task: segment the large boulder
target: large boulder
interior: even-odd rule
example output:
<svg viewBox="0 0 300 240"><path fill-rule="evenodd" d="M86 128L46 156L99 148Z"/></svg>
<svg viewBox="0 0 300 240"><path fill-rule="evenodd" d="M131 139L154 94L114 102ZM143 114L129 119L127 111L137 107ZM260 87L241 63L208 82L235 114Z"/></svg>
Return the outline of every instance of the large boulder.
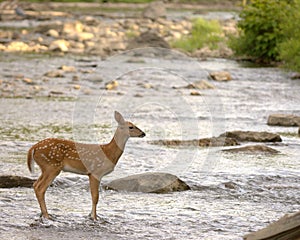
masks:
<svg viewBox="0 0 300 240"><path fill-rule="evenodd" d="M266 132L246 131L229 131L231 132L226 132L220 135L220 137L227 137L236 139L238 141L260 142L281 142L282 140L280 136L280 135L274 133Z"/></svg>
<svg viewBox="0 0 300 240"><path fill-rule="evenodd" d="M155 2L151 2L145 9L142 14L143 17L146 18L153 20L157 20L158 18L162 18L166 17L166 12L165 3L164 5L163 1L153 1Z"/></svg>
<svg viewBox="0 0 300 240"><path fill-rule="evenodd" d="M257 153L268 154L276 154L280 152L272 148L265 145L247 145L249 146L245 146L236 148L225 149L221 151L235 153L257 154Z"/></svg>
<svg viewBox="0 0 300 240"><path fill-rule="evenodd" d="M293 115L287 114L273 114L268 117L267 125L285 126L300 126L300 116Z"/></svg>
<svg viewBox="0 0 300 240"><path fill-rule="evenodd" d="M177 191L181 191L190 190L190 187L184 182L177 177L171 174L167 173L162 173L157 172L153 173L146 173L134 175L115 180L107 184L105 187L107 189L119 191L133 192L154 193L167 193Z"/></svg>
<svg viewBox="0 0 300 240"><path fill-rule="evenodd" d="M35 181L35 180L30 178L19 176L6 175L2 175L1 177L0 175L0 188L7 188L24 187L28 187L28 188L32 187L32 186Z"/></svg>

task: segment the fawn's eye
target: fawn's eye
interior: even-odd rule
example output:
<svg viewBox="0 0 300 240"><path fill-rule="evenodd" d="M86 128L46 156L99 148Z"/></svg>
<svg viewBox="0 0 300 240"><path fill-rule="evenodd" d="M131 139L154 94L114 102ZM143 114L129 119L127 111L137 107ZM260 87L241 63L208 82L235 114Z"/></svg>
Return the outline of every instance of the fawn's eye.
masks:
<svg viewBox="0 0 300 240"><path fill-rule="evenodd" d="M131 126L130 125L129 129L133 129L135 127Z"/></svg>

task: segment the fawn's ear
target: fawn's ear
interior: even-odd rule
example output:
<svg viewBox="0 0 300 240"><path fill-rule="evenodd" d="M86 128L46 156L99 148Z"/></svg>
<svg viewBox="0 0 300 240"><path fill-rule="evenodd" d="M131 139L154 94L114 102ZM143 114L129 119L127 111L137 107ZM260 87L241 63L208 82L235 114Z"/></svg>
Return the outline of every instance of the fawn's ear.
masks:
<svg viewBox="0 0 300 240"><path fill-rule="evenodd" d="M125 121L122 115L117 111L115 111L115 119L118 123L120 125L124 125L125 123Z"/></svg>

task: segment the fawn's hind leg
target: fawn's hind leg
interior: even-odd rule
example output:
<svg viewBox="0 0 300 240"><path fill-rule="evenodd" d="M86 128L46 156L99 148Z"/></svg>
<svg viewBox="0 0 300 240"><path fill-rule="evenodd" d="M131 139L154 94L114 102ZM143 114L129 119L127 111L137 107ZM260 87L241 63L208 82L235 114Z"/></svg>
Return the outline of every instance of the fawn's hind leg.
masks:
<svg viewBox="0 0 300 240"><path fill-rule="evenodd" d="M41 216L49 219L50 218L46 207L45 198L45 193L47 189L52 182L55 178L60 172L62 170L58 169L47 169L47 171L42 171L42 173L40 177L38 179L33 185L36 196L40 206L41 212Z"/></svg>

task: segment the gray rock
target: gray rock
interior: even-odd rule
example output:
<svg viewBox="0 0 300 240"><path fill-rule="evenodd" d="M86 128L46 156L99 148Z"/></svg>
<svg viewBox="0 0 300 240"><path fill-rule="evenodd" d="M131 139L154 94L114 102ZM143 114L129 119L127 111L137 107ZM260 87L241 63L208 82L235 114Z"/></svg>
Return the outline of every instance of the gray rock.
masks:
<svg viewBox="0 0 300 240"><path fill-rule="evenodd" d="M255 154L258 153L273 154L277 154L280 152L272 148L265 145L248 145L250 146L246 146L235 148L221 150L225 152L240 153Z"/></svg>
<svg viewBox="0 0 300 240"><path fill-rule="evenodd" d="M206 138L191 140L159 140L150 142L150 143L155 144L170 146L190 146L209 147L215 147L230 146L234 146L239 145L239 144L236 139L227 137L213 137L211 138Z"/></svg>
<svg viewBox="0 0 300 240"><path fill-rule="evenodd" d="M180 191L190 190L190 187L184 182L177 177L171 174L167 173L160 173L156 172L154 173L146 173L134 175L119 179L113 181L107 184L105 187L107 189L119 191L133 192L154 193L167 193L171 192Z"/></svg>
<svg viewBox="0 0 300 240"><path fill-rule="evenodd" d="M151 31L148 31L141 34L141 35L131 40L128 45L127 49L131 49L147 47L154 47L165 48L170 49L170 45L160 36L155 32Z"/></svg>
<svg viewBox="0 0 300 240"><path fill-rule="evenodd" d="M260 142L281 142L282 140L280 136L280 135L273 133L265 132L247 131L230 131L232 132L227 132L220 135L220 137L227 137L236 139L238 141Z"/></svg>
<svg viewBox="0 0 300 240"><path fill-rule="evenodd" d="M300 116L285 114L273 114L268 117L267 125L285 126L300 126Z"/></svg>
<svg viewBox="0 0 300 240"><path fill-rule="evenodd" d="M154 1L156 2L151 2L145 9L142 14L142 15L144 18L148 18L152 20L157 20L158 18L162 18L166 17L166 9L164 3L161 1Z"/></svg>
<svg viewBox="0 0 300 240"><path fill-rule="evenodd" d="M0 177L0 188L10 188L21 187L25 187L29 188L32 187L32 186L35 181L34 179L26 178L28 177L16 176L7 175L3 175L1 176Z"/></svg>

